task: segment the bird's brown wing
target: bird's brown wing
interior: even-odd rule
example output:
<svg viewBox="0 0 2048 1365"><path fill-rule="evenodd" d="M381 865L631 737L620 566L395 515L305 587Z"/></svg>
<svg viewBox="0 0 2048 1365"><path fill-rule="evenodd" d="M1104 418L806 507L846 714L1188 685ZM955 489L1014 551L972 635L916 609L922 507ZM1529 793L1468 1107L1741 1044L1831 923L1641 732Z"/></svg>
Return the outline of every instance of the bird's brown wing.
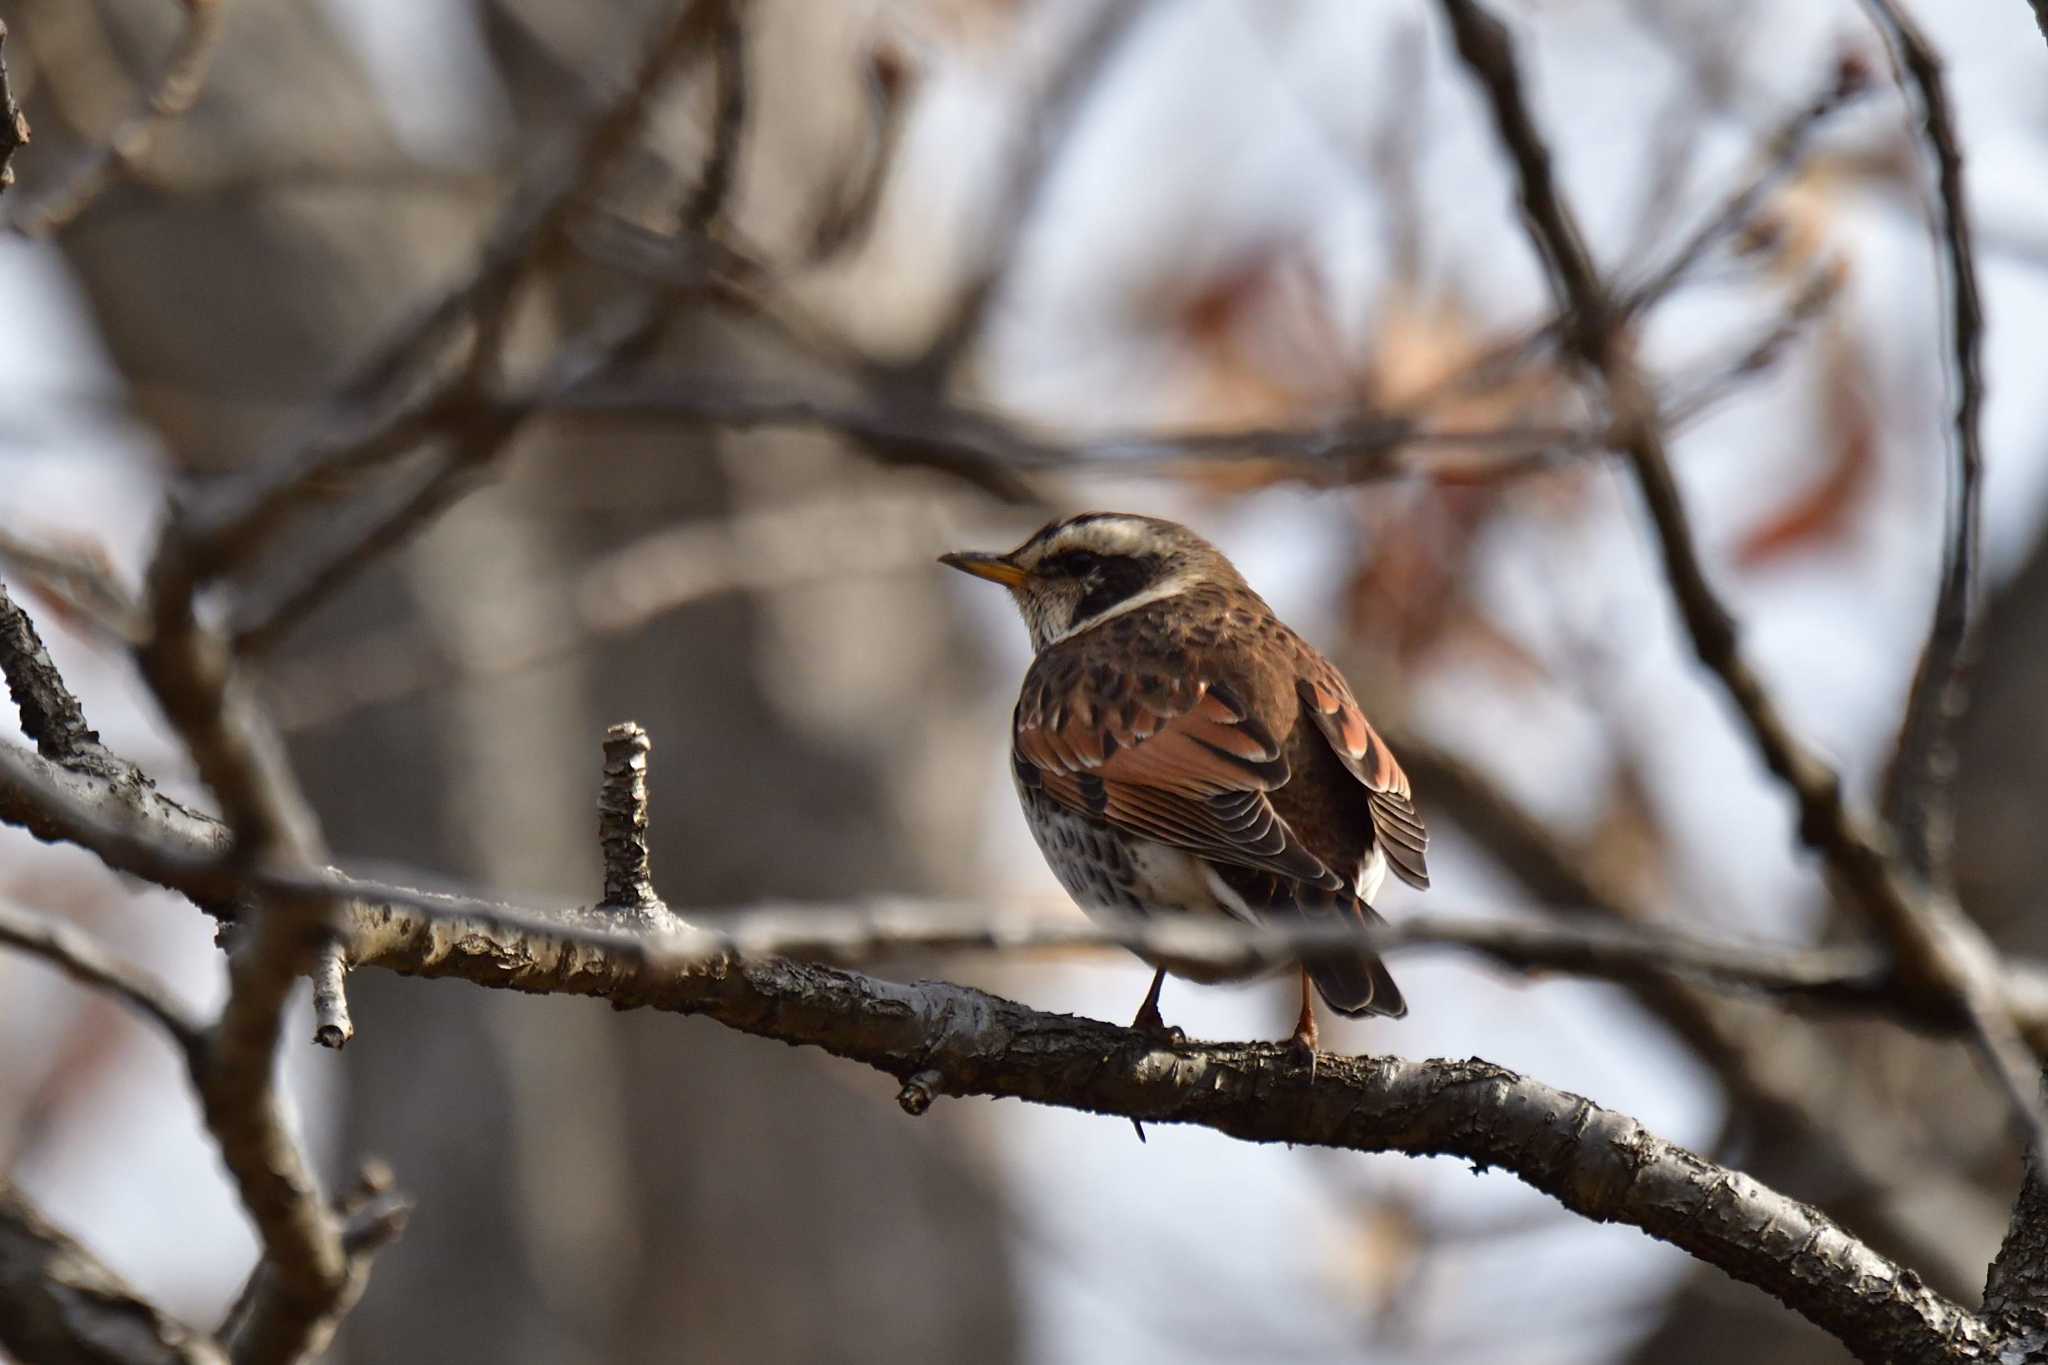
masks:
<svg viewBox="0 0 2048 1365"><path fill-rule="evenodd" d="M1369 724L1337 668L1305 644L1300 645L1301 670L1296 686L1303 705L1346 768L1367 788L1375 833L1385 850L1392 870L1412 887L1427 888L1429 881L1426 864L1428 836L1412 799L1409 782L1387 745Z"/></svg>
<svg viewBox="0 0 2048 1365"><path fill-rule="evenodd" d="M1208 858L1333 890L1348 884L1300 841L1266 796L1290 777L1282 743L1295 722L1294 706L1272 719L1256 713L1242 682L1202 668L1167 674L1127 669L1079 650L1056 647L1039 655L1027 677L1014 719L1014 760L1018 779L1067 807L1138 835Z"/></svg>

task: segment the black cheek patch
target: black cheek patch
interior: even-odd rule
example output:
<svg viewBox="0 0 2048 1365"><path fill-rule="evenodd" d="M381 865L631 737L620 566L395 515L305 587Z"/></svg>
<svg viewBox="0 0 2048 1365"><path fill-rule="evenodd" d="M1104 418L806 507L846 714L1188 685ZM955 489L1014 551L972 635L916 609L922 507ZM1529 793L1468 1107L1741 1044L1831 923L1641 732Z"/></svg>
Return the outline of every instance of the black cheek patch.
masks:
<svg viewBox="0 0 2048 1365"><path fill-rule="evenodd" d="M1086 590L1075 608L1070 623L1070 628L1096 617L1141 591L1152 582L1158 566L1150 557L1115 557L1105 559L1087 582Z"/></svg>

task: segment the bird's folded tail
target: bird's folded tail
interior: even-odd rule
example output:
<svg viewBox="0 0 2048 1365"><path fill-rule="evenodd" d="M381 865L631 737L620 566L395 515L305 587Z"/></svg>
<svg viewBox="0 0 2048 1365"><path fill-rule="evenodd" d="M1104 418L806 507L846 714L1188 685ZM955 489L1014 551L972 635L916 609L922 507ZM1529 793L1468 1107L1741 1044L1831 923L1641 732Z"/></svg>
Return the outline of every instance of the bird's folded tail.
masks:
<svg viewBox="0 0 2048 1365"><path fill-rule="evenodd" d="M1347 1018L1374 1015L1395 1018L1405 1017L1407 1010L1405 999L1382 960L1368 951L1340 951L1336 953L1316 953L1304 963L1322 999L1332 1009ZM1370 905L1361 900L1353 901L1358 914L1368 925L1386 922Z"/></svg>

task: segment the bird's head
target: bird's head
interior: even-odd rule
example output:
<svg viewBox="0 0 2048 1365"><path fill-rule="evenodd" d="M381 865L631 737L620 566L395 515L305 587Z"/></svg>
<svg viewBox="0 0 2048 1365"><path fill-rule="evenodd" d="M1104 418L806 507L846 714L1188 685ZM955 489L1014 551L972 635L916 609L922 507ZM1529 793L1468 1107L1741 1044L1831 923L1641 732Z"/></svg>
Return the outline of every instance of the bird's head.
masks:
<svg viewBox="0 0 2048 1365"><path fill-rule="evenodd" d="M1027 624L1035 652L1113 616L1209 582L1242 587L1242 580L1221 552L1191 531L1173 522L1131 514L1090 512L1050 523L1007 554L959 552L942 555L939 562L1008 588Z"/></svg>

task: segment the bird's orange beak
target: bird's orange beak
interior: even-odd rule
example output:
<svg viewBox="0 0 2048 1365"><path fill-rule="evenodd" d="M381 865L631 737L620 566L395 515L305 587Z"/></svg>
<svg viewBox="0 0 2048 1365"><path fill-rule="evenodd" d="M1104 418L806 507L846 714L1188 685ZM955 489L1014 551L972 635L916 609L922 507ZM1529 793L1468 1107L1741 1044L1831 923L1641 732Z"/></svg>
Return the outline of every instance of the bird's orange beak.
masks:
<svg viewBox="0 0 2048 1365"><path fill-rule="evenodd" d="M1001 584L1014 590L1028 578L1028 572L1003 555L974 552L956 552L939 556L939 562L976 577Z"/></svg>

